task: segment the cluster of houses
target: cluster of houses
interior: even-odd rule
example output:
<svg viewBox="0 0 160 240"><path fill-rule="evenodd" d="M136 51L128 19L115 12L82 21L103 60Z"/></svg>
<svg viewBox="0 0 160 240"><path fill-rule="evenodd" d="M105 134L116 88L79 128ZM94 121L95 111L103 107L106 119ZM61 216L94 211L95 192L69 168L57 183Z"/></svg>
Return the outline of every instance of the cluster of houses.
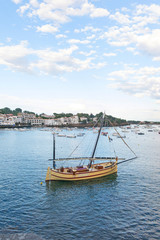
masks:
<svg viewBox="0 0 160 240"><path fill-rule="evenodd" d="M67 117L55 118L55 116L53 115L48 115L44 114L40 116L42 117L36 117L36 115L34 114L29 113L25 113L21 112L23 113L18 113L16 117L12 114L0 114L0 125L8 125L12 126L23 125L40 126L44 125L45 126L54 126L74 124L78 124L83 121L86 121L87 124L87 118L83 117L80 118L76 115L70 116L72 117Z"/></svg>

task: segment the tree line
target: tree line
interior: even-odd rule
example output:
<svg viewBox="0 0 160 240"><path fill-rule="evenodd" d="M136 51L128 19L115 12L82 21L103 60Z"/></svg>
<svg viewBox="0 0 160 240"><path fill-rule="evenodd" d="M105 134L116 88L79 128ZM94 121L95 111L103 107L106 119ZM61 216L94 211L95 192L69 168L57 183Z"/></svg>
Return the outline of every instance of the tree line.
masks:
<svg viewBox="0 0 160 240"><path fill-rule="evenodd" d="M93 122L94 117L95 118L100 119L100 118L103 114L103 112L99 112L101 113L94 114L90 113L91 114L85 113L78 113L76 114L79 118L79 121L85 123L89 123ZM17 117L18 113L22 113L35 114L37 118L38 117L42 117L40 116L44 114L45 113L37 114L33 112L25 110L23 112L21 108L16 108L13 110L7 107L0 109L0 113L3 114L12 114ZM110 115L106 115L108 120L108 123L106 119L106 124L110 125L109 122L109 121L113 123L111 124L117 125L119 125L134 124L132 123L137 124L141 121L137 121L131 120L132 121L127 121L124 119L114 117ZM53 113L54 117L55 118L57 119L63 117L71 117L75 114L70 113L65 113L61 112L63 113ZM81 120L81 118L85 118L85 120Z"/></svg>

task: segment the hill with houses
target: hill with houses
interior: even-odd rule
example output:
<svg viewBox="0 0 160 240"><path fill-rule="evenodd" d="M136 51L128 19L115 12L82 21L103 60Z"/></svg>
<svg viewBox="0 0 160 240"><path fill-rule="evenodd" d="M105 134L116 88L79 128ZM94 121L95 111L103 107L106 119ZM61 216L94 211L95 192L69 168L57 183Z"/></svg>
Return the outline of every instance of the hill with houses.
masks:
<svg viewBox="0 0 160 240"><path fill-rule="evenodd" d="M35 113L30 111L22 111L22 109L21 108L17 108L13 110L7 107L0 109L0 127L8 126L12 127L25 126L48 126L52 127L57 126L63 127L64 126L73 127L71 126L81 127L94 126L103 113L101 112L97 114L79 113L75 114L69 113L53 113L52 115L48 115L44 113L38 114ZM142 122L140 121L127 121L123 119L117 118L110 115L106 115L105 127L106 126L110 126L111 124L115 126L119 126L131 124L139 124ZM150 122L143 122L146 124L150 124Z"/></svg>

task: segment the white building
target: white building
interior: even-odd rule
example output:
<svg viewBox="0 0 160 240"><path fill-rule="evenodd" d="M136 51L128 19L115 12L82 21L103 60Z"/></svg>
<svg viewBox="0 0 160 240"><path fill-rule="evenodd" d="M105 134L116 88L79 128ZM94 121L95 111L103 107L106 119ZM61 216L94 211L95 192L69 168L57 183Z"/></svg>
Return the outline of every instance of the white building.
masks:
<svg viewBox="0 0 160 240"><path fill-rule="evenodd" d="M97 122L97 117L94 117L93 120L93 122Z"/></svg>
<svg viewBox="0 0 160 240"><path fill-rule="evenodd" d="M55 117L53 113L53 115L41 114L40 116L45 118L52 119Z"/></svg>
<svg viewBox="0 0 160 240"><path fill-rule="evenodd" d="M43 125L45 122L45 120L41 118L30 118L32 119L28 119L27 122L28 124L35 125Z"/></svg>
<svg viewBox="0 0 160 240"><path fill-rule="evenodd" d="M78 124L79 122L79 117L76 115L69 117L69 120L71 124Z"/></svg>
<svg viewBox="0 0 160 240"><path fill-rule="evenodd" d="M13 114L0 114L0 125L15 125L15 120L16 116L13 116Z"/></svg>
<svg viewBox="0 0 160 240"><path fill-rule="evenodd" d="M83 122L84 120L87 124L88 120L86 117L80 117L80 121Z"/></svg>
<svg viewBox="0 0 160 240"><path fill-rule="evenodd" d="M46 126L50 126L61 125L62 124L60 120L58 119L46 119L45 118L44 123Z"/></svg>

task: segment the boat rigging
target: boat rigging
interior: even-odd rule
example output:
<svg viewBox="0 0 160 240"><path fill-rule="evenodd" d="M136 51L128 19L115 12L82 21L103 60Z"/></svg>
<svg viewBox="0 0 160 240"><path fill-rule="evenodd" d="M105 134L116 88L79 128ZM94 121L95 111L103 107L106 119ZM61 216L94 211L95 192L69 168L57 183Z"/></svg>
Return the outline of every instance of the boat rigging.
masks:
<svg viewBox="0 0 160 240"><path fill-rule="evenodd" d="M91 157L81 157L75 158L71 157L67 158L60 158L56 159L55 156L55 136L53 133L53 159L49 159L54 162L53 163L53 169L49 167L48 168L46 176L46 181L73 181L84 180L93 179L113 174L117 172L117 165L120 163L125 162L130 160L132 159L127 160L123 158L119 158L119 160L125 160L121 162L118 162L118 156L114 157L95 157L95 154L96 150L99 140L101 132L105 119L105 114L103 114L103 115L100 122L100 126L95 143ZM61 166L60 168L56 168L56 161L64 161L64 160L68 161L72 160L79 160L77 161L87 160L90 162L89 163L85 165L81 165L76 167L65 167ZM118 129L115 129L117 133L126 145L134 154L134 159L137 157L133 150L131 149L121 136L117 130ZM94 163L95 160L99 162L100 160L100 163Z"/></svg>

